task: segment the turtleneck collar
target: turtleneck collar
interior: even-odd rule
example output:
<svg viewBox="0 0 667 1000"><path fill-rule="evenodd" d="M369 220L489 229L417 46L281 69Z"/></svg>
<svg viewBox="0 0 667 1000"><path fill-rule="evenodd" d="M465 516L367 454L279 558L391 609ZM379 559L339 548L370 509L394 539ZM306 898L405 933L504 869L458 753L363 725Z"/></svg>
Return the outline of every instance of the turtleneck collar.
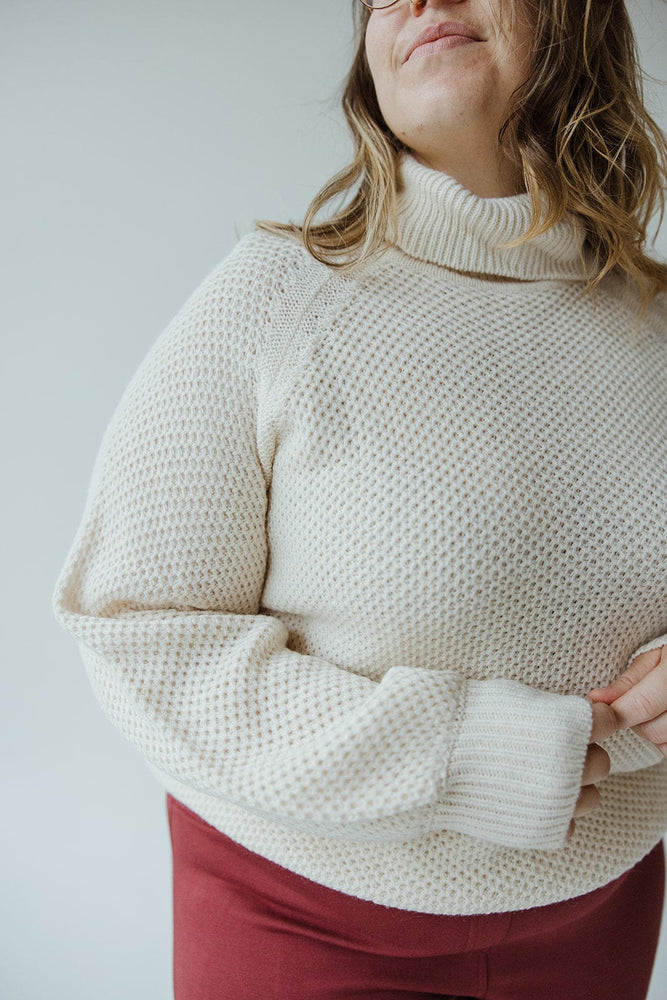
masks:
<svg viewBox="0 0 667 1000"><path fill-rule="evenodd" d="M398 194L398 213L395 245L411 256L463 272L503 276L521 280L567 279L585 280L591 261L590 253L584 246L585 233L582 224L573 213L568 213L545 233L514 249L498 250L497 245L517 238L527 230L531 215L531 201L528 192L506 197L485 198L472 193L449 175L421 164L410 152L402 151L399 155L399 170L402 188ZM586 266L581 260L580 249L585 253Z"/></svg>

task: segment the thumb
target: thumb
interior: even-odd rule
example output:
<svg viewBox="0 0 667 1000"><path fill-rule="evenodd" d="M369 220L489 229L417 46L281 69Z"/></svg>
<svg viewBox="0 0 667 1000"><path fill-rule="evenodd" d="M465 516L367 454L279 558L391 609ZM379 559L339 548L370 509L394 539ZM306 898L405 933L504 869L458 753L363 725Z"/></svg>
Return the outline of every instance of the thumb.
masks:
<svg viewBox="0 0 667 1000"><path fill-rule="evenodd" d="M590 744L603 742L619 729L619 721L614 710L610 705L603 703L592 703L593 722L592 729L589 740Z"/></svg>

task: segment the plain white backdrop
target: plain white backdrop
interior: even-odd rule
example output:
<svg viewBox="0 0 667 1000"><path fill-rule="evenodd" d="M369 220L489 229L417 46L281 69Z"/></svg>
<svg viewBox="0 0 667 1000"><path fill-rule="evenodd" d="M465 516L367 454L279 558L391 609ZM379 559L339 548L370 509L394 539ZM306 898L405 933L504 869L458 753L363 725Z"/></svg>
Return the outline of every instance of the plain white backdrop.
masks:
<svg viewBox="0 0 667 1000"><path fill-rule="evenodd" d="M123 390L153 341L200 281L262 217L300 220L313 194L351 155L337 96L352 54L351 0L259 0L244 3L162 0L4 0L0 6L1 214L0 270L2 323L3 541L3 670L1 782L5 804L1 827L0 1000L170 1000L171 990L171 860L164 794L137 752L102 714L88 683L75 643L51 618L52 589L82 513L85 492L102 433ZM662 0L628 0L646 71L659 78L667 64L667 4ZM649 1000L667 998L667 920L664 927ZM666 128L665 86L646 80L649 108ZM667 258L667 222L653 252Z"/></svg>

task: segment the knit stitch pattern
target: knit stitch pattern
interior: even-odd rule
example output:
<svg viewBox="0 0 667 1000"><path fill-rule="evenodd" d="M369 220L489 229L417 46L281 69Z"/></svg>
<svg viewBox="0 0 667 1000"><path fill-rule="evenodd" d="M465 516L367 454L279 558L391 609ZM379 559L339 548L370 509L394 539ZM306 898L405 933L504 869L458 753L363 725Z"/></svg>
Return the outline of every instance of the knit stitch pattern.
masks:
<svg viewBox="0 0 667 1000"><path fill-rule="evenodd" d="M667 762L653 745L629 729L606 741L613 773L599 785L601 804L565 839L579 793L593 715L584 694L615 679L638 651L667 643L667 306L662 295L635 329L636 296L620 278L609 275L595 300L580 295L589 261L576 220L568 216L544 235L511 252L497 248L527 223L528 195L485 200L403 154L398 229L383 255L345 275L315 260L297 240L260 231L246 235L197 287L149 350L123 393L101 440L79 527L52 595L54 614L76 639L95 694L111 720L138 748L163 786L211 824L251 849L324 885L382 904L433 913L480 913L545 905L604 885L640 860L667 830Z"/></svg>

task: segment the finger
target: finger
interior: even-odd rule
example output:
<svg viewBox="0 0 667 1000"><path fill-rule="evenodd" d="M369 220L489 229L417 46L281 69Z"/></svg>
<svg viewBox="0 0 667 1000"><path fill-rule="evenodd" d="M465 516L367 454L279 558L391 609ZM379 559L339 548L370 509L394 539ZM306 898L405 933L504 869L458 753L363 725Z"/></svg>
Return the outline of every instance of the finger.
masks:
<svg viewBox="0 0 667 1000"><path fill-rule="evenodd" d="M597 808L601 799L601 794L595 785L588 785L583 787L579 796L574 813L575 817L587 814Z"/></svg>
<svg viewBox="0 0 667 1000"><path fill-rule="evenodd" d="M593 702L611 704L623 692L613 689L613 685L610 688L596 689L588 693L586 697Z"/></svg>
<svg viewBox="0 0 667 1000"><path fill-rule="evenodd" d="M667 663L663 660L629 690L614 701L612 706L621 728L630 728L639 724L651 721L667 710Z"/></svg>
<svg viewBox="0 0 667 1000"><path fill-rule="evenodd" d="M657 666L661 659L664 647L648 651L636 657L625 672L618 677L610 686L594 689L586 696L595 701L603 701L608 704L625 694Z"/></svg>
<svg viewBox="0 0 667 1000"><path fill-rule="evenodd" d="M633 726L632 729L639 735L653 743L659 745L667 743L667 711L661 715L648 722Z"/></svg>
<svg viewBox="0 0 667 1000"><path fill-rule="evenodd" d="M620 726L613 707L609 705L597 703L592 703L592 715L593 717L592 728L589 740L589 744L598 744L612 735Z"/></svg>
<svg viewBox="0 0 667 1000"><path fill-rule="evenodd" d="M604 749L596 744L589 747L586 757L584 767L581 784L585 786L594 784L598 781L604 780L610 774L611 763L609 755Z"/></svg>

